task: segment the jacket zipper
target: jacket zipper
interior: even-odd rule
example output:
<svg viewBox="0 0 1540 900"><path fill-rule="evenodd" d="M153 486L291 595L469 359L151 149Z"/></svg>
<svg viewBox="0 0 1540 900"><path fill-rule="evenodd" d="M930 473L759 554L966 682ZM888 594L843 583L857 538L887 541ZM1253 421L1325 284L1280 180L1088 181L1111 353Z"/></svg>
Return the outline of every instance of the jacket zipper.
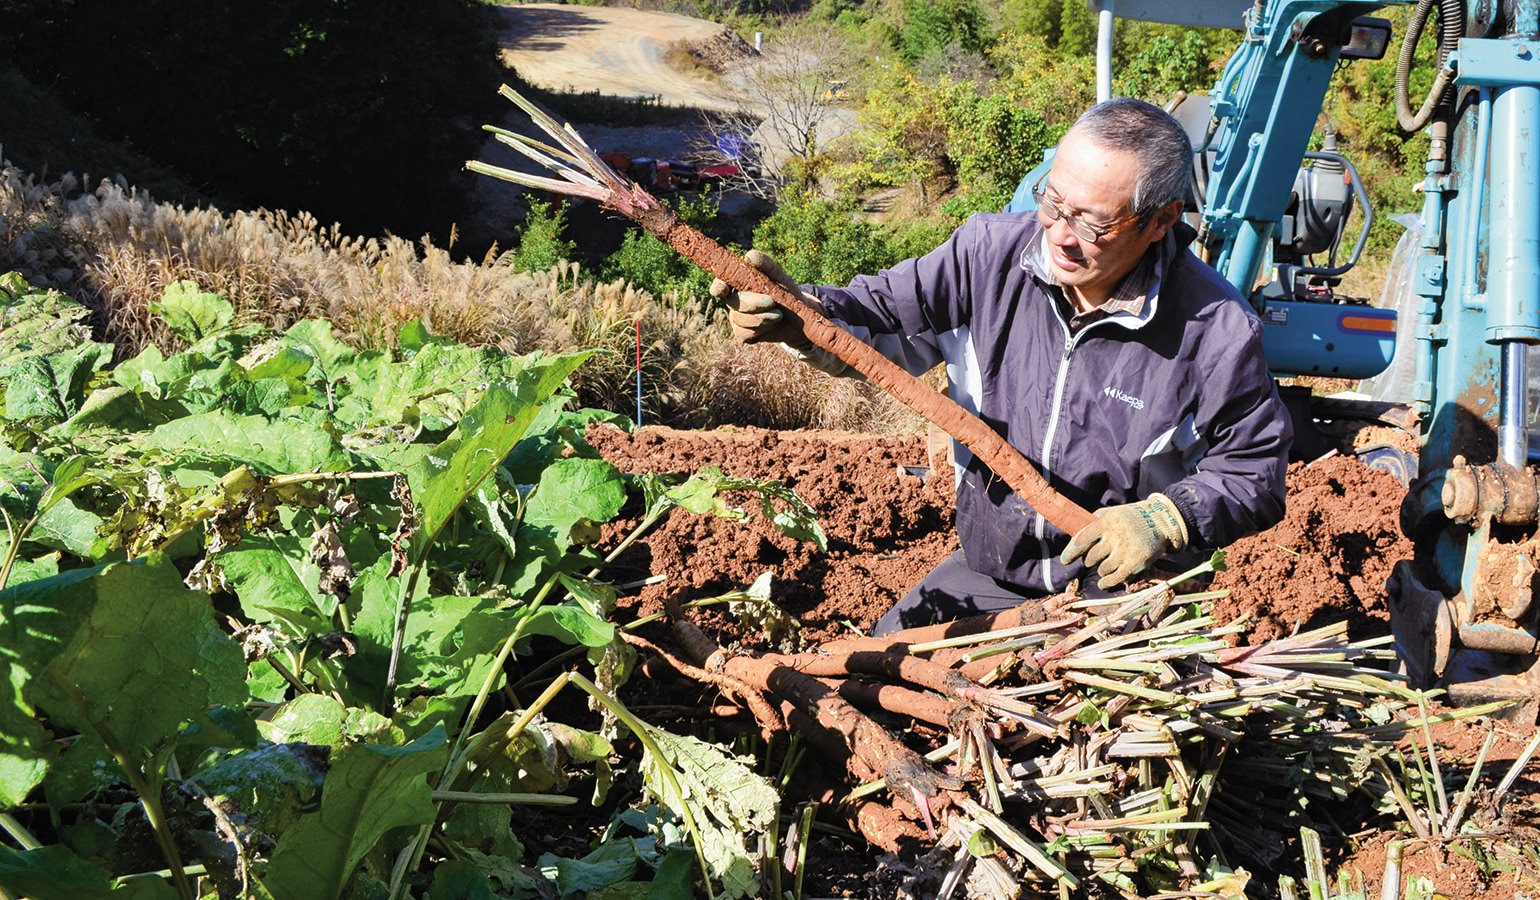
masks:
<svg viewBox="0 0 1540 900"><path fill-rule="evenodd" d="M1058 366L1049 422L1043 445L1042 458L1042 474L1045 480L1051 479L1052 469L1051 460L1067 379L1068 365L1073 352L1081 338L1091 330L1114 320L1106 318L1090 323L1077 334L1072 334L1059 309L1058 304L1053 303L1053 313L1065 336L1062 355ZM1051 555L1044 559L1042 568L1044 587L1049 593L1056 593L1060 588L1055 585L1052 570L1057 558ZM1041 546L1046 544L1046 520L1039 514L1036 521L1035 534Z"/></svg>

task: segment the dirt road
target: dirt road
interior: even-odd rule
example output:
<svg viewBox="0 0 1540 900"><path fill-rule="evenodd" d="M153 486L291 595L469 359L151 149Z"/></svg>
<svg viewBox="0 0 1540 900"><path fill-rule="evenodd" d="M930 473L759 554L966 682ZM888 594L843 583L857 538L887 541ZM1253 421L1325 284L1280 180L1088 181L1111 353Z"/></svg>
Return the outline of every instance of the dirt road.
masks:
<svg viewBox="0 0 1540 900"><path fill-rule="evenodd" d="M501 7L503 59L525 79L544 88L554 90L598 91L611 96L660 96L665 103L707 109L732 108L725 92L708 80L676 72L663 62L664 50L677 41L709 39L727 29L709 21L668 13L621 8L536 3Z"/></svg>

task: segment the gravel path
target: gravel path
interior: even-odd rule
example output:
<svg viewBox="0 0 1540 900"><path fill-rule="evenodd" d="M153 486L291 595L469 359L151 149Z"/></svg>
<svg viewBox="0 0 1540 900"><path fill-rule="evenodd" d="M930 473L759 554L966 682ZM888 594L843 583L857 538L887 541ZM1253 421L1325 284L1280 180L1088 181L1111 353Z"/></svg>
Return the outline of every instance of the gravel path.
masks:
<svg viewBox="0 0 1540 900"><path fill-rule="evenodd" d="M663 56L668 46L681 40L706 40L726 30L724 26L705 20L669 13L622 8L535 3L501 7L503 59L530 82L551 90L599 91L612 96L660 96L665 103L707 109L731 108L725 92L708 80L677 72L665 64Z"/></svg>

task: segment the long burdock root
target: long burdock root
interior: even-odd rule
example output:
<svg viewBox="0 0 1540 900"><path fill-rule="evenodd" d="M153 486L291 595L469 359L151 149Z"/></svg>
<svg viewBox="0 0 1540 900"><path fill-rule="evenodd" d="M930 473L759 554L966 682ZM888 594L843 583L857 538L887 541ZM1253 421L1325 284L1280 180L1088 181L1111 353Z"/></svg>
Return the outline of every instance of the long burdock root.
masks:
<svg viewBox="0 0 1540 900"><path fill-rule="evenodd" d="M705 684L713 685L728 695L740 699L760 725L763 738L768 741L785 729L785 723L781 715L769 702L762 693L736 679L689 664L640 636L622 630L621 637L632 645L652 653L682 675Z"/></svg>
<svg viewBox="0 0 1540 900"><path fill-rule="evenodd" d="M923 687L952 699L960 699L965 691L975 685L959 672L936 664L926 659L908 654L890 645L884 650L864 650L847 653L830 654L821 652L791 656L767 655L764 659L818 677L869 675Z"/></svg>
<svg viewBox="0 0 1540 900"><path fill-rule="evenodd" d="M679 220L672 210L665 207L635 218L644 228L697 265L741 291L767 294L802 320L804 335L813 343L830 352L899 401L963 444L1038 513L1065 533L1074 534L1094 519L1089 512L1053 489L1030 462L991 427L945 395L936 392L870 346L828 320L814 306Z"/></svg>
<svg viewBox="0 0 1540 900"><path fill-rule="evenodd" d="M820 681L856 707L863 709L880 709L941 728L954 730L959 716L981 715L978 711L960 702L896 685L846 678L821 678Z"/></svg>
<svg viewBox="0 0 1540 900"><path fill-rule="evenodd" d="M833 690L811 676L763 658L733 654L722 649L682 613L677 602L667 603L674 617L674 631L688 652L707 670L778 696L826 729L842 737L846 748L864 770L881 774L890 792L915 806L929 834L934 835L935 814L950 802L943 791L960 789L961 781L940 775L917 754ZM847 762L847 767L859 777L863 770Z"/></svg>
<svg viewBox="0 0 1540 900"><path fill-rule="evenodd" d="M537 177L477 162L466 163L471 170L540 189L592 198L639 223L644 229L711 274L740 290L767 294L802 319L807 339L828 351L964 445L1042 516L1064 532L1074 534L1094 519L1090 513L1053 489L1034 466L986 423L943 394L938 393L869 346L830 321L791 291L680 220L674 211L610 169L570 126L562 126L537 106L505 85L499 92L526 111L536 123L561 146L553 147L499 128L487 127L503 142L555 172L560 178Z"/></svg>
<svg viewBox="0 0 1540 900"><path fill-rule="evenodd" d="M842 638L827 642L819 647L823 652L836 653L863 650L886 650L898 645L916 645L1013 629L1040 626L1043 632L1059 631L1084 619L1084 613L1062 611L1066 604L1082 599L1077 585L1072 585L1069 591L1042 598L1029 599L1017 606L1005 610L900 630L880 637L858 637Z"/></svg>

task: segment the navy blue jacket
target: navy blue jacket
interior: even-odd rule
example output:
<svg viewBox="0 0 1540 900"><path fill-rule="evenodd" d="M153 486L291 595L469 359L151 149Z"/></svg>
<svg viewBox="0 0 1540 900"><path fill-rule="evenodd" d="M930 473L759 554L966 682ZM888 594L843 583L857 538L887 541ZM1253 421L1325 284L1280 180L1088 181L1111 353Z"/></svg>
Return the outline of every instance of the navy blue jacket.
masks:
<svg viewBox="0 0 1540 900"><path fill-rule="evenodd" d="M831 317L916 375L945 361L952 398L988 423L1038 467L1054 488L1087 509L1127 503L1161 490L1183 513L1195 549L1214 549L1280 521L1284 512L1285 474L1293 429L1264 361L1259 320L1233 287L1186 249L1194 232L1181 222L1150 250L1157 255L1156 287L1141 314L1120 313L1092 323L1073 336L1051 295L1041 251L1042 229L1035 214L975 214L937 250L841 288L811 288ZM967 450L957 444L957 530L970 567L995 578L1035 590L1057 591L1086 573L1082 563L1063 566L1056 560L1069 538L1024 503Z"/></svg>

